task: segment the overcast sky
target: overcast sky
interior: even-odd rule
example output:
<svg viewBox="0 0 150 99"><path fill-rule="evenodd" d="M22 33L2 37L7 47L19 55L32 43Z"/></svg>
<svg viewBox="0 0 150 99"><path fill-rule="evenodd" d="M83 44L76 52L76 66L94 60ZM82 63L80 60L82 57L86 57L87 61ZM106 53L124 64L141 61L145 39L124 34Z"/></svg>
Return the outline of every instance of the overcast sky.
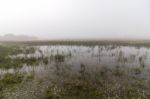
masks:
<svg viewBox="0 0 150 99"><path fill-rule="evenodd" d="M63 38L150 38L150 0L0 0L0 35L4 35L10 33L16 34L18 35L22 34L36 36L44 38L56 39Z"/></svg>

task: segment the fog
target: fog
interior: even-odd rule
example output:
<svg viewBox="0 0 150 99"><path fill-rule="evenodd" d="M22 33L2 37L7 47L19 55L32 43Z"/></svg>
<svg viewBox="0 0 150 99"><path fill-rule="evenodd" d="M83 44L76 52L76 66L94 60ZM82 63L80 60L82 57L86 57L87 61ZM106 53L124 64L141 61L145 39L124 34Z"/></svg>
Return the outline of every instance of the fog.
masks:
<svg viewBox="0 0 150 99"><path fill-rule="evenodd" d="M39 38L46 39L75 39L79 38L90 39L90 38L95 39L109 38L130 39L149 39L150 37L150 1L148 0L0 0L0 36L10 33L17 35L22 35L35 36Z"/></svg>

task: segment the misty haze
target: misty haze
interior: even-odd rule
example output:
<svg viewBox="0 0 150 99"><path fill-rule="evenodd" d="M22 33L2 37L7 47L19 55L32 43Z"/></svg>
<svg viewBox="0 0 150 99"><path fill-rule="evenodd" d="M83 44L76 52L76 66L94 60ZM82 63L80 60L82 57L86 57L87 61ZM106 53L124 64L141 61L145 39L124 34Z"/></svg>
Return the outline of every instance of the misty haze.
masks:
<svg viewBox="0 0 150 99"><path fill-rule="evenodd" d="M38 38L36 37L23 35L15 35L11 34L7 34L3 36L0 36L0 41L31 41L38 40Z"/></svg>
<svg viewBox="0 0 150 99"><path fill-rule="evenodd" d="M0 3L0 99L150 99L150 5L150 0L1 0Z"/></svg>

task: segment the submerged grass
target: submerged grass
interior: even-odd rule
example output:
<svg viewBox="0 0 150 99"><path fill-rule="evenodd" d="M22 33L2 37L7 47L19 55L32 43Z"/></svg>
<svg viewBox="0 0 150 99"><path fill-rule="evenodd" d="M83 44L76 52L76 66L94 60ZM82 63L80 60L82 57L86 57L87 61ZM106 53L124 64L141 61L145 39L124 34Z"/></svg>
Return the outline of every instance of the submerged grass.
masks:
<svg viewBox="0 0 150 99"><path fill-rule="evenodd" d="M10 56L15 56L19 54L24 54L24 56L35 53L36 49L33 47L28 47L22 46L24 47L12 46L7 47L9 46L0 46L0 68L6 69L15 68L21 68L24 64L31 65L38 65L40 62L44 62L46 65L48 62L47 58L43 58L29 57L17 57L13 58Z"/></svg>
<svg viewBox="0 0 150 99"><path fill-rule="evenodd" d="M44 95L43 99L149 99L150 95L150 90L145 88L146 83L143 81L146 81L142 78L131 75L129 74L132 74L132 71L127 74L125 71L129 71L128 70L124 70L124 72L117 66L114 69L104 68L103 67L98 70L91 73L90 73L86 70L86 66L83 64L81 64L81 67L79 71L75 73L72 70L72 73L66 74L64 73L66 72L59 72L60 70L56 71L60 73L58 76L56 73L56 78L58 79L53 80L53 84L50 85ZM150 79L148 82L150 83Z"/></svg>
<svg viewBox="0 0 150 99"><path fill-rule="evenodd" d="M22 48L15 46L0 46L0 68L7 69L13 68L16 69L20 68L25 64L33 66L33 65L37 65L41 62L44 63L45 71L47 70L47 75L41 75L45 73L41 69L35 73L37 77L38 76L42 78L44 78L39 80L38 77L36 79L34 84L31 83L31 85L27 87L27 88L29 92L31 86L37 91L44 91L42 98L38 97L39 96L33 93L34 96L30 98L41 99L149 99L150 95L150 79L145 79L145 78L141 76L143 70L145 66L145 63L143 66L143 58L139 58L139 60L141 67L131 68L126 68L120 65L114 66L110 68L106 67L108 66L103 66L93 71L87 69L86 65L82 64L79 66L79 70L72 70L66 66L64 66L66 61L67 61L65 55L61 54L51 55L52 58L54 63L50 70L45 65L49 66L49 61L51 60L52 61L50 57L44 57L44 55L40 57L27 57L27 55L35 53L36 49L33 47L20 47ZM8 89L14 86L18 86L28 82L30 80L34 79L34 76L29 74L23 73L15 73L13 74L7 73L5 74L0 76L0 98L3 98L4 90ZM121 62L125 64L128 60L124 58L123 53L120 52L118 62ZM41 85L43 79L46 79L45 82L48 82L48 88L47 86L45 91L45 89L39 89L37 88L42 88ZM17 57L13 58L9 56L13 56L24 53L26 57ZM134 56L133 55L130 59L135 60ZM24 91L22 92L24 92L28 91L23 89Z"/></svg>

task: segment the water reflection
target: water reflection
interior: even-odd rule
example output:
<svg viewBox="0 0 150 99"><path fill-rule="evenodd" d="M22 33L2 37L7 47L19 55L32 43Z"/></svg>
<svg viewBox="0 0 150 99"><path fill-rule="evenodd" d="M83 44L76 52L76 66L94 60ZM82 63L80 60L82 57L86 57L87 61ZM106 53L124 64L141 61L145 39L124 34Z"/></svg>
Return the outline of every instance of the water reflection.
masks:
<svg viewBox="0 0 150 99"><path fill-rule="evenodd" d="M123 46L113 46L109 45L111 46L69 46L35 46L36 50L35 53L31 54L20 54L15 56L11 56L14 58L18 57L21 58L26 57L24 58L29 58L33 57L37 59L37 61L41 59L44 60L39 64L35 66L29 66L28 64L24 64L24 66L20 69L18 70L14 69L4 70L0 70L0 74L9 73L7 72L12 73L20 70L20 72L27 71L33 71L34 69L38 71L38 67L39 68L41 69L42 67L51 65L53 63L64 63L67 65L71 65L74 70L78 70L79 69L81 64L83 64L90 70L94 69L95 68L106 66L106 67L113 68L114 66L118 66L132 68L137 68L135 67L143 68L143 71L149 70L150 68L150 60L149 62L150 56L150 49L148 48L140 47L142 48Z"/></svg>
<svg viewBox="0 0 150 99"><path fill-rule="evenodd" d="M13 58L34 58L40 63L36 65L24 64L22 68L15 69L1 70L0 71L1 74L10 73L21 72L32 72L36 78L26 87L31 90L37 94L36 99L43 99L39 97L43 94L39 91L38 86L40 89L40 91L45 90L51 85L51 91L55 95L61 95L62 93L66 95L74 95L76 96L81 93L86 94L85 96L90 97L89 93L99 96L103 95L109 97L116 97L117 95L121 97L129 95L131 91L131 96L134 95L138 97L142 95L147 95L150 91L150 60L149 62L150 56L150 49L142 47L141 48L124 46L108 46L52 46L34 46L36 49L35 53L29 54L21 54L14 56L10 56ZM36 94L31 96L29 92L23 89L27 94L21 94L20 90L16 92L22 95L19 96L21 97L25 95L32 97ZM85 99L87 98L82 98Z"/></svg>

